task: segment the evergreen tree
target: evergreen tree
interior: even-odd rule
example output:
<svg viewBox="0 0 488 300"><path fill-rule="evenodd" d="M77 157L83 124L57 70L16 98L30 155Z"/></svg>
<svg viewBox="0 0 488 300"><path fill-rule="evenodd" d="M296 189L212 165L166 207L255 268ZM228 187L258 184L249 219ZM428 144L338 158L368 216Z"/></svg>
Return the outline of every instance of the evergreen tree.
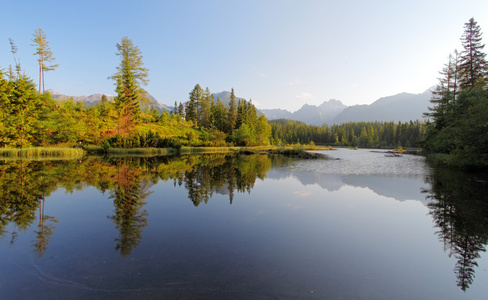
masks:
<svg viewBox="0 0 488 300"><path fill-rule="evenodd" d="M207 128L207 129L211 127L211 106L213 103L213 96L210 92L208 86L203 93L203 97L200 101L198 112L199 118L199 123L202 127Z"/></svg>
<svg viewBox="0 0 488 300"><path fill-rule="evenodd" d="M485 45L481 43L482 36L481 29L475 20L472 17L464 26L465 31L461 39L464 49L461 53L460 58L459 70L460 78L460 84L462 89L473 88L477 86L484 87L486 84L486 77L488 70L488 65L486 59L486 53L481 52Z"/></svg>
<svg viewBox="0 0 488 300"><path fill-rule="evenodd" d="M8 100L9 107L4 107L8 118L4 119L6 139L8 140L7 146L11 146L23 148L30 146L33 140L36 129L39 114L42 108L42 103L38 93L36 93L36 89L32 80L25 75L22 75L13 82L11 94Z"/></svg>
<svg viewBox="0 0 488 300"><path fill-rule="evenodd" d="M212 127L220 131L224 132L226 127L226 118L227 110L225 106L220 99L217 99L217 103L211 107L212 119Z"/></svg>
<svg viewBox="0 0 488 300"><path fill-rule="evenodd" d="M184 105L180 102L179 106L178 107L178 114L182 117L184 117L185 113L185 109Z"/></svg>
<svg viewBox="0 0 488 300"><path fill-rule="evenodd" d="M0 146L4 146L10 144L9 129L7 126L8 122L7 119L10 115L10 110L11 112L12 107L10 103L10 96L12 92L13 86L13 82L6 79L3 71L0 67Z"/></svg>
<svg viewBox="0 0 488 300"><path fill-rule="evenodd" d="M41 93L41 84L42 86L42 92L46 91L44 90L44 72L55 70L59 65L57 64L48 65L48 63L54 62L55 60L49 46L46 36L41 28L39 28L34 32L32 42L33 42L32 46L34 46L37 51L33 54L38 56L39 70L39 93Z"/></svg>
<svg viewBox="0 0 488 300"><path fill-rule="evenodd" d="M203 90L199 84L196 84L194 88L189 94L189 102L188 102L185 116L185 120L193 122L193 125L196 127L198 123L198 112L199 104L202 100L203 96Z"/></svg>
<svg viewBox="0 0 488 300"><path fill-rule="evenodd" d="M268 123L266 117L263 115L257 119L256 127L255 125L256 139L256 143L259 145L269 145L270 143L271 131L271 127Z"/></svg>
<svg viewBox="0 0 488 300"><path fill-rule="evenodd" d="M234 90L232 87L231 91L229 107L227 115L226 129L225 132L229 134L233 134L232 133L236 127L237 117L237 110L235 100L235 95Z"/></svg>
<svg viewBox="0 0 488 300"><path fill-rule="evenodd" d="M428 123L423 144L424 149L429 152L436 152L450 154L443 161L449 164L462 167L484 168L488 167L488 154L487 150L488 122L487 118L488 106L488 96L486 86L487 63L485 58L486 54L480 51L485 47L481 43L481 30L472 17L465 25L465 31L462 38L464 49L461 53L459 63L456 59L440 73L444 75L438 85L433 99L434 107L430 108L431 112L426 115L432 118L432 123ZM459 82L460 92L456 91Z"/></svg>
<svg viewBox="0 0 488 300"><path fill-rule="evenodd" d="M117 96L115 99L115 104L118 110L119 116L119 123L118 128L123 130L129 132L134 125L139 121L140 113L140 106L139 102L141 98L141 94L142 90L141 85L147 85L148 81L148 69L143 67L142 54L138 47L133 44L132 40L127 37L123 37L120 44L116 44L117 50L117 54L121 59L120 65L117 68L117 72L109 78L114 80L116 84L116 90Z"/></svg>

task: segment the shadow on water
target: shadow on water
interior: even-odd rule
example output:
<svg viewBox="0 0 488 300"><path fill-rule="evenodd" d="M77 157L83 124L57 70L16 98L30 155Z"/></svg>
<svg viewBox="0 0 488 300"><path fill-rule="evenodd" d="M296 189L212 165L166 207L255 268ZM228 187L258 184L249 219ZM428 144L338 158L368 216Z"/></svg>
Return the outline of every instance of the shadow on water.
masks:
<svg viewBox="0 0 488 300"><path fill-rule="evenodd" d="M488 196L487 191L488 178L487 174L476 174L444 169L435 169L432 175L425 180L430 183L430 189L424 191L430 201L428 205L429 213L433 218L434 223L438 230L436 234L444 245L444 250L448 253L449 257L454 256L457 261L454 268L454 272L457 278L457 285L465 292L473 282L478 265L477 261L480 257L480 252L485 252L488 241Z"/></svg>

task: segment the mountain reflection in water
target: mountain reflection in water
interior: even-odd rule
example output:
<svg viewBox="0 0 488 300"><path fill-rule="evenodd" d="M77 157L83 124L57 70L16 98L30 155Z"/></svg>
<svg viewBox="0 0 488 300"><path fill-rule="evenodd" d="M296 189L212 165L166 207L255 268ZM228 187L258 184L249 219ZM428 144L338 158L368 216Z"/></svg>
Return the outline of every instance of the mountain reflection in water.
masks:
<svg viewBox="0 0 488 300"><path fill-rule="evenodd" d="M100 193L107 194L113 205L113 212L106 217L118 234L113 243L115 250L123 257L130 257L143 241L143 233L148 227L151 211L147 209L147 199L152 196L154 187L161 181L172 181L175 187L184 188L190 205L196 207L206 204L217 195L226 197L232 205L237 193L251 193L257 182L267 180L279 181L294 178L306 187L317 186L329 192L336 192L349 186L355 188L368 189L381 196L399 201L418 201L427 207L436 228L436 232L448 256L456 259L454 270L459 288L464 292L473 284L481 253L485 251L488 240L488 219L487 176L430 168L420 156L405 156L401 158L386 158L380 153L341 150L333 153L326 152L335 160L301 160L280 156L254 155L245 156L219 154L172 157L112 157L108 158L92 157L80 160L56 161L5 160L0 162L0 241L5 240L13 248L18 238L30 230L34 233L31 245L33 253L38 258L44 258L51 239L56 236L56 226L62 226L57 217L50 212L49 197L59 189L72 193L93 188Z"/></svg>

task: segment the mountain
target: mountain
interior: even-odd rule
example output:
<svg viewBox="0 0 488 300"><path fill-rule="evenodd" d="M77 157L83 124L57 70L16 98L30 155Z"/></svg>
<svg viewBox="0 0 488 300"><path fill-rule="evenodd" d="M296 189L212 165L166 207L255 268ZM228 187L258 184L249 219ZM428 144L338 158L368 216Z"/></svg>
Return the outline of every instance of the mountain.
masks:
<svg viewBox="0 0 488 300"><path fill-rule="evenodd" d="M281 119L277 119L269 120L268 122L271 124L278 124L283 125L294 124L301 125L305 125L307 124L301 121L288 119L282 118Z"/></svg>
<svg viewBox="0 0 488 300"><path fill-rule="evenodd" d="M282 109L261 109L261 112L263 112L268 120L287 119L292 119L293 114L290 111Z"/></svg>
<svg viewBox="0 0 488 300"><path fill-rule="evenodd" d="M421 120L423 117L423 113L428 111L432 94L430 88L424 92L419 94L403 93L391 96L381 98L369 105L362 105L346 106L341 101L333 99L326 101L318 106L306 104L301 107L298 111L292 113L286 110L280 109L263 109L261 110L269 120L280 119L288 119L301 121L307 124L320 126L325 123L330 125L335 124L340 124L348 122L372 121L397 122L407 122L413 120Z"/></svg>
<svg viewBox="0 0 488 300"><path fill-rule="evenodd" d="M340 124L348 122L369 121L382 121L387 122L391 121L398 122L407 122L411 120L421 120L423 117L423 113L428 111L428 108L432 94L430 89L420 94L402 93L391 96L381 98L369 105L355 105L346 108L333 119L333 123Z"/></svg>
<svg viewBox="0 0 488 300"><path fill-rule="evenodd" d="M231 92L227 91L221 91L223 92L216 93L212 93L212 94L214 98L214 102L217 103L217 100L219 100L227 107L229 106L230 100ZM247 101L243 98L237 97L235 99L235 103L237 107L237 103L238 105L239 100L243 100Z"/></svg>
<svg viewBox="0 0 488 300"><path fill-rule="evenodd" d="M326 122L330 124L333 119L345 109L348 107L341 102L341 101L333 99L328 100L330 101L325 101L320 105L317 107L322 110L323 114L323 117Z"/></svg>
<svg viewBox="0 0 488 300"><path fill-rule="evenodd" d="M214 93L210 94L214 97L214 103L218 103L217 102L219 99L228 109L230 102L230 100L231 92L227 91L223 91L218 93ZM239 101L241 100L249 102L252 100L248 101L246 99L242 98L236 96L235 101L236 108L237 106ZM256 112L258 117L264 114L260 111L260 110L256 108Z"/></svg>
<svg viewBox="0 0 488 300"><path fill-rule="evenodd" d="M297 111L292 114L292 119L305 122L306 123L312 125L321 125L325 123L324 115L321 109L314 105L311 105L305 104Z"/></svg>
<svg viewBox="0 0 488 300"><path fill-rule="evenodd" d="M101 100L102 94L94 94L87 96L69 96L55 92L54 90L48 90L52 98L59 101L63 101L67 100L71 98L75 101L83 102L83 103L91 106L97 104ZM152 107L156 108L159 112L166 111L171 111L172 108L166 105L160 103L151 95L147 91L143 90L144 93L140 97L147 99L147 103L150 108ZM106 95L108 100L111 101L115 98L111 95Z"/></svg>
<svg viewBox="0 0 488 300"><path fill-rule="evenodd" d="M325 123L332 124L333 119L347 107L340 101L333 99L324 102L318 106L306 104L301 107L298 111L292 113L286 110L280 109L263 109L261 110L269 120L280 119L289 119L301 121L307 124L311 125L315 125L319 126Z"/></svg>
<svg viewBox="0 0 488 300"><path fill-rule="evenodd" d="M76 102L80 101L84 103L89 105L93 105L97 103L101 100L102 94L95 94L88 96L69 96L55 92L54 90L50 90L46 91L49 92L52 98L59 101L63 101L67 100L71 98ZM115 97L110 95L106 95L109 101L113 99Z"/></svg>

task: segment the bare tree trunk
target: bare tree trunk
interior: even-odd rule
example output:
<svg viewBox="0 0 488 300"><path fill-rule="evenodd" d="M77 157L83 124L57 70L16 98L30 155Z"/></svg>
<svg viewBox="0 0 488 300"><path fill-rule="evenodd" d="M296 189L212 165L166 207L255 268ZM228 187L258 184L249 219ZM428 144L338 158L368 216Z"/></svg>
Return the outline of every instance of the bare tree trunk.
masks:
<svg viewBox="0 0 488 300"><path fill-rule="evenodd" d="M39 68L39 94L41 93L41 89L42 75L42 68L40 63Z"/></svg>
<svg viewBox="0 0 488 300"><path fill-rule="evenodd" d="M44 81L44 73L45 69L44 71L43 58L44 60L43 56L41 61L42 69L42 89L43 93L45 92Z"/></svg>

